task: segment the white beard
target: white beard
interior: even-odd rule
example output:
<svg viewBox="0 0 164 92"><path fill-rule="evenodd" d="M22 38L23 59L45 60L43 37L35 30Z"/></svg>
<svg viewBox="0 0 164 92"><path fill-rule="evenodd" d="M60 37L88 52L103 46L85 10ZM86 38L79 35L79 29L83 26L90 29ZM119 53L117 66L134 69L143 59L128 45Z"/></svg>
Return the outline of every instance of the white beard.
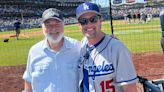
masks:
<svg viewBox="0 0 164 92"><path fill-rule="evenodd" d="M52 36L48 33L43 32L48 41L53 42L51 43L56 44L60 42L64 36L64 33L60 33L58 37L54 38L52 37L54 36Z"/></svg>

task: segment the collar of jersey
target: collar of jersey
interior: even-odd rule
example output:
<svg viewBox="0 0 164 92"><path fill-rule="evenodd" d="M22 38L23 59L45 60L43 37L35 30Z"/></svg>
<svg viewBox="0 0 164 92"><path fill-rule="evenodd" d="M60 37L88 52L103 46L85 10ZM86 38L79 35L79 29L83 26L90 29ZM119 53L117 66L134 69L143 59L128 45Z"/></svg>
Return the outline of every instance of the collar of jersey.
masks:
<svg viewBox="0 0 164 92"><path fill-rule="evenodd" d="M87 48L90 52L91 51L95 48L104 40L105 36L103 36L100 41L93 45L94 46L89 46L87 43Z"/></svg>

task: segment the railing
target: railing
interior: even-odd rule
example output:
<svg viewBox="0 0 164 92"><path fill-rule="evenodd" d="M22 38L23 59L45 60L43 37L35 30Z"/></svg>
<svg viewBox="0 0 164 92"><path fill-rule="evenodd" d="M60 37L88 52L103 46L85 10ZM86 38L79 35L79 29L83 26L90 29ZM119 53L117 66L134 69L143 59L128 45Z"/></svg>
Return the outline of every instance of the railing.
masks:
<svg viewBox="0 0 164 92"><path fill-rule="evenodd" d="M164 92L164 79L154 81L150 81L147 79L140 76L139 77L138 75L139 81L143 86L143 88L144 92Z"/></svg>

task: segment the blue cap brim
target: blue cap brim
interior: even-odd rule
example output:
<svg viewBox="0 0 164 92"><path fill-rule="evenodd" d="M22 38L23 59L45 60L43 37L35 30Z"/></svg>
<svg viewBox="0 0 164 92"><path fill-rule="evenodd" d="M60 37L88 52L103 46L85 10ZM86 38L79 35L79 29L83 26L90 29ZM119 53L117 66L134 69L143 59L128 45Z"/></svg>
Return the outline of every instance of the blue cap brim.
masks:
<svg viewBox="0 0 164 92"><path fill-rule="evenodd" d="M78 15L77 14L77 19L81 18L79 17L86 13L93 13L97 14L101 16L101 14L96 11L92 10L89 10L85 11L81 13Z"/></svg>

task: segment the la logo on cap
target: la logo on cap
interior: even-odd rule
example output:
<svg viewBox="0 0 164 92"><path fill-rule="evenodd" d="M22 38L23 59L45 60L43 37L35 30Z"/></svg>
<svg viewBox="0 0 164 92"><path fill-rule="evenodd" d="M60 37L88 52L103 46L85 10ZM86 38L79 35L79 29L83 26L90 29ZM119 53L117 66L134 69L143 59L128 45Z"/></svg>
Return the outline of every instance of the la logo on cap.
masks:
<svg viewBox="0 0 164 92"><path fill-rule="evenodd" d="M89 6L88 5L84 3L83 6L84 10L88 10L89 8Z"/></svg>
<svg viewBox="0 0 164 92"><path fill-rule="evenodd" d="M46 11L45 16L46 17L50 17L51 15L51 17L55 16L59 16L59 15L56 10L50 9Z"/></svg>

